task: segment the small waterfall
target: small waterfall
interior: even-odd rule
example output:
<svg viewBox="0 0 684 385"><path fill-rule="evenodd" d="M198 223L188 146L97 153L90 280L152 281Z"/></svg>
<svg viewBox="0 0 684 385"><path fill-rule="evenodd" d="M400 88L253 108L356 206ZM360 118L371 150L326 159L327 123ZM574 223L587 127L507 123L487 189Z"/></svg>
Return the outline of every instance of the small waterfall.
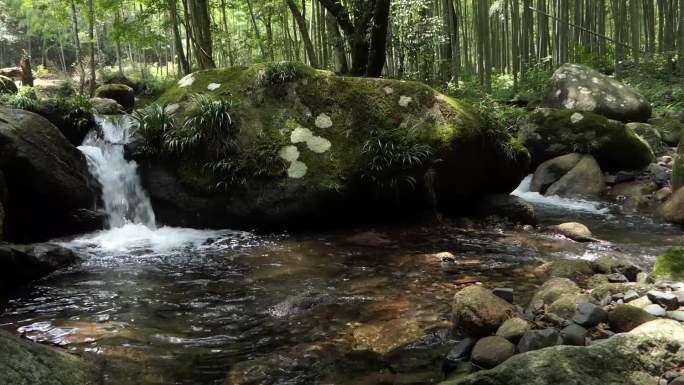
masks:
<svg viewBox="0 0 684 385"><path fill-rule="evenodd" d="M108 215L110 228L120 228L127 224L140 224L152 229L156 228L154 213L149 198L141 185L140 179L137 173L137 164L133 161L127 161L124 156L124 145L128 142L132 119L128 116L97 116L96 120L101 132L91 131L78 148L83 152L87 159L89 170L102 186L102 197L104 204L104 208Z"/></svg>
<svg viewBox="0 0 684 385"><path fill-rule="evenodd" d="M604 204L587 200L566 198L555 196L545 196L537 192L530 192L533 175L528 175L511 194L520 198L530 203L550 207L554 207L567 210L583 212L593 214L608 214L611 210Z"/></svg>

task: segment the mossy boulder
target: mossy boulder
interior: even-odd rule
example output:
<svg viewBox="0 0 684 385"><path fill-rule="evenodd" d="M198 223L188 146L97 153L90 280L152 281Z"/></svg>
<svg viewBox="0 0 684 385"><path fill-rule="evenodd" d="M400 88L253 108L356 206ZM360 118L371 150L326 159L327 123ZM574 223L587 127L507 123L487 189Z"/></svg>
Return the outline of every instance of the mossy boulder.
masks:
<svg viewBox="0 0 684 385"><path fill-rule="evenodd" d="M547 89L542 106L552 108L562 108L596 113L612 119L628 122L646 122L651 116L651 105L646 99L632 88L589 67L582 65L568 63L563 65L556 70L547 85Z"/></svg>
<svg viewBox="0 0 684 385"><path fill-rule="evenodd" d="M18 92L18 89L16 85L12 79L8 77L0 75L0 94L14 94Z"/></svg>
<svg viewBox="0 0 684 385"><path fill-rule="evenodd" d="M317 223L338 223L345 219L357 220L364 215L404 212L435 205L445 210L455 210L468 197L511 192L524 176L529 164L529 155L524 147L502 130L489 126L467 104L441 94L422 83L382 79L343 77L294 63L271 63L196 72L182 79L157 101L182 124L197 105L198 95L222 103L230 103L232 139L237 145L231 150L208 154L206 147L167 156L138 157L143 178L160 221L178 225L211 226L254 226ZM162 153L165 146L146 139L143 148ZM188 137L184 127L174 130L174 135Z"/></svg>
<svg viewBox="0 0 684 385"><path fill-rule="evenodd" d="M455 294L452 305L452 318L456 332L459 336L478 337L482 337L490 335L496 332L501 325L508 319L513 317L514 311L512 305L495 295L490 290L478 285L471 285L461 290Z"/></svg>
<svg viewBox="0 0 684 385"><path fill-rule="evenodd" d="M103 383L97 366L75 355L70 354L63 350L38 344L20 339L0 329L0 384L23 385L94 385Z"/></svg>
<svg viewBox="0 0 684 385"><path fill-rule="evenodd" d="M657 210L657 214L663 219L668 222L673 223L680 224L684 224L684 187L680 187L670 196L668 200L661 205Z"/></svg>
<svg viewBox="0 0 684 385"><path fill-rule="evenodd" d="M519 135L519 140L529 149L532 156L532 162L535 167L543 162L556 157L572 153L592 154L598 162L602 170L609 171L640 169L647 166L655 160L655 155L647 142L624 124L615 120L610 120L600 115L594 113L574 110L562 110L543 108L532 113L527 123L522 126Z"/></svg>
<svg viewBox="0 0 684 385"><path fill-rule="evenodd" d="M674 247L665 253L657 258L653 270L654 275L659 278L665 279L684 280L684 247Z"/></svg>
<svg viewBox="0 0 684 385"><path fill-rule="evenodd" d="M97 201L98 186L89 173L84 155L65 138L56 127L46 119L32 112L4 108L0 107L0 166L6 186L6 198L3 205L5 213L3 239L15 242L35 242L86 230L95 230L102 223L81 223L84 212L93 209Z"/></svg>
<svg viewBox="0 0 684 385"><path fill-rule="evenodd" d="M95 96L99 98L111 99L114 100L126 110L129 111L134 107L135 101L135 92L130 86L123 84L105 84L100 86L96 89Z"/></svg>
<svg viewBox="0 0 684 385"><path fill-rule="evenodd" d="M671 146L677 146L684 131L684 123L677 117L669 115L665 115L651 118L649 122L660 134L663 142Z"/></svg>

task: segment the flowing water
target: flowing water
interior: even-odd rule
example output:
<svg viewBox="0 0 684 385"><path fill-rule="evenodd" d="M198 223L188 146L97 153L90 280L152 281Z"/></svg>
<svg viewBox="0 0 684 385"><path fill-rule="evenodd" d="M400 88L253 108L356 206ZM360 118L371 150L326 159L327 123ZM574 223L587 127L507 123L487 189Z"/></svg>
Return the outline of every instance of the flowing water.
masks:
<svg viewBox="0 0 684 385"><path fill-rule="evenodd" d="M495 223L479 227L461 223L440 222L376 228L376 233L366 234L366 246L349 237L368 229L300 235L258 235L247 232L186 229L156 226L148 197L140 186L135 164L124 159L123 150L129 125L128 119L100 119L101 133L92 133L80 148L86 154L91 171L103 185L103 205L110 217L110 229L61 241L84 258L81 264L53 274L17 292L0 318L1 327L37 341L64 346L73 351L102 357L105 384L223 384L227 376L238 379L245 362L268 362L271 367L261 374L262 383L287 384L316 383L310 376L314 366L301 358L327 342L348 349L361 348L384 352L430 328L443 326L449 316L450 298L462 285L479 281L491 286L514 287L518 304L525 304L537 284L531 269L544 260L559 258L594 258L604 253L617 253L647 266L666 246L682 242L681 230L639 216L620 213L617 208L592 202L543 197L528 191L528 179L514 193L536 205L543 226L573 219L585 223L606 243L578 244L558 236L500 227ZM457 268L447 265L437 253L449 250L461 263ZM351 375L343 374L335 383L354 383Z"/></svg>

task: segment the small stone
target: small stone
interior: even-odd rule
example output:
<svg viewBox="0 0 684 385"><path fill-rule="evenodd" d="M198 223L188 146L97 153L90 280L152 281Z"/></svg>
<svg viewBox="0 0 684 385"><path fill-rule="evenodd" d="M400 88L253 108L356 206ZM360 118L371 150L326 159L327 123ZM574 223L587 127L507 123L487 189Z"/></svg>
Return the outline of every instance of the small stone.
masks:
<svg viewBox="0 0 684 385"><path fill-rule="evenodd" d="M207 88L209 91L213 91L221 87L221 84L217 83L210 83L207 87Z"/></svg>
<svg viewBox="0 0 684 385"><path fill-rule="evenodd" d="M510 303L512 303L514 298L514 290L511 288L496 288L492 290L493 294L505 300Z"/></svg>
<svg viewBox="0 0 684 385"><path fill-rule="evenodd" d="M572 324L561 330L561 336L563 340L564 344L568 345L581 346L586 346L586 338L588 335L588 330L581 326L576 324Z"/></svg>
<svg viewBox="0 0 684 385"><path fill-rule="evenodd" d="M684 376L679 376L671 382L670 383L669 385L684 385Z"/></svg>
<svg viewBox="0 0 684 385"><path fill-rule="evenodd" d="M522 353L552 346L561 345L563 341L558 330L551 328L547 329L526 331L518 344L518 350Z"/></svg>
<svg viewBox="0 0 684 385"><path fill-rule="evenodd" d="M676 310L679 306L679 302L677 298L674 294L655 290L650 290L652 291L647 292L647 296L651 302L660 305L668 310Z"/></svg>
<svg viewBox="0 0 684 385"><path fill-rule="evenodd" d="M652 304L652 302L645 296L641 296L643 297L640 297L635 300L630 301L629 305L641 308L645 308L647 306Z"/></svg>
<svg viewBox="0 0 684 385"><path fill-rule="evenodd" d="M608 318L608 313L602 308L591 303L585 302L578 305L575 316L573 319L574 322L582 326L587 327L593 327L597 325L602 322L605 322Z"/></svg>
<svg viewBox="0 0 684 385"><path fill-rule="evenodd" d="M526 321L520 318L515 317L505 321L499 328L496 333L496 335L505 338L510 341L514 342L518 342L525 332L529 331L531 328L530 324Z"/></svg>
<svg viewBox="0 0 684 385"><path fill-rule="evenodd" d="M680 322L684 322L684 311L668 311L665 316L670 319L672 319Z"/></svg>
<svg viewBox="0 0 684 385"><path fill-rule="evenodd" d="M474 366L488 369L493 368L502 363L515 354L515 345L514 345L503 337L495 336L491 336L480 339L475 345L472 352L471 360Z"/></svg>
<svg viewBox="0 0 684 385"><path fill-rule="evenodd" d="M664 308L657 304L652 304L645 307L644 310L650 314L658 317L662 317L666 315L667 312Z"/></svg>
<svg viewBox="0 0 684 385"><path fill-rule="evenodd" d="M673 381L679 377L679 372L675 371L667 371L663 376L663 378L667 380L669 382Z"/></svg>
<svg viewBox="0 0 684 385"><path fill-rule="evenodd" d="M625 283L629 282L628 278L624 275L620 273L612 273L607 276L608 282L613 283Z"/></svg>
<svg viewBox="0 0 684 385"><path fill-rule="evenodd" d="M684 305L684 290L681 290L673 292L673 296L674 294L677 298L680 306Z"/></svg>
<svg viewBox="0 0 684 385"><path fill-rule="evenodd" d="M448 366L455 367L458 363L469 360L471 352L477 341L475 338L467 337L458 342L449 352L446 357L446 365Z"/></svg>
<svg viewBox="0 0 684 385"><path fill-rule="evenodd" d="M634 290L630 290L625 293L624 294L623 299L625 303L628 303L639 298L639 297L638 293Z"/></svg>
<svg viewBox="0 0 684 385"><path fill-rule="evenodd" d="M624 293L616 293L611 296L611 300L614 301L620 301L624 299Z"/></svg>

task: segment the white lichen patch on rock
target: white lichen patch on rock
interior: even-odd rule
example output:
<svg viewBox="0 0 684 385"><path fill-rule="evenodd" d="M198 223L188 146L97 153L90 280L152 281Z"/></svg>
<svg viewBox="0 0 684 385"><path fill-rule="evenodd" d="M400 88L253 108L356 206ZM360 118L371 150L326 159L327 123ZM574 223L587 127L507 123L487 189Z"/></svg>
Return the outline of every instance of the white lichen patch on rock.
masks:
<svg viewBox="0 0 684 385"><path fill-rule="evenodd" d="M178 82L178 86L182 88L191 87L195 80L195 78L193 74L189 74L184 77Z"/></svg>
<svg viewBox="0 0 684 385"><path fill-rule="evenodd" d="M308 168L305 163L304 163L300 161L293 161L287 171L288 177L296 179L304 177L306 175Z"/></svg>
<svg viewBox="0 0 684 385"><path fill-rule="evenodd" d="M331 148L331 142L323 137L317 136L313 136L306 141L307 146L312 152L316 153L321 154L327 151Z"/></svg>
<svg viewBox="0 0 684 385"><path fill-rule="evenodd" d="M388 95L394 94L393 93L394 91L392 87L388 86L385 86L383 89L385 94Z"/></svg>
<svg viewBox="0 0 684 385"><path fill-rule="evenodd" d="M283 146L279 151L279 157L290 163L297 161L299 159L300 153L297 147L293 145Z"/></svg>
<svg viewBox="0 0 684 385"><path fill-rule="evenodd" d="M582 114L575 112L570 116L570 120L572 124L575 124L579 122L584 119L584 116Z"/></svg>
<svg viewBox="0 0 684 385"><path fill-rule="evenodd" d="M321 113L316 117L315 122L316 127L321 128L330 128L333 124L331 118L327 115L323 113Z"/></svg>
<svg viewBox="0 0 684 385"><path fill-rule="evenodd" d="M210 83L207 87L207 88L209 91L213 91L221 87L221 84L217 83Z"/></svg>
<svg viewBox="0 0 684 385"><path fill-rule="evenodd" d="M401 96L398 103L401 107L407 107L408 105L412 100L412 98L407 96Z"/></svg>
<svg viewBox="0 0 684 385"><path fill-rule="evenodd" d="M176 103L174 103L165 107L164 112L167 114L171 115L178 111L180 107L180 104Z"/></svg>
<svg viewBox="0 0 684 385"><path fill-rule="evenodd" d="M292 132L290 137L291 143L298 143L307 142L313 135L312 133L309 129L301 127L296 127Z"/></svg>

